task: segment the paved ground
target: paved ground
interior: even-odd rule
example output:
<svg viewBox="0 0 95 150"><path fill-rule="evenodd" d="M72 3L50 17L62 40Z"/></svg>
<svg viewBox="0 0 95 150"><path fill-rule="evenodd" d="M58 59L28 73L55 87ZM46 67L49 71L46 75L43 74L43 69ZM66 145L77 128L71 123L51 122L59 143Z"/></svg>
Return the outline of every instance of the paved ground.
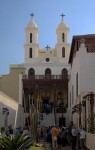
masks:
<svg viewBox="0 0 95 150"><path fill-rule="evenodd" d="M71 147L65 146L67 147L63 147L60 149L55 149L58 150L72 150Z"/></svg>
<svg viewBox="0 0 95 150"><path fill-rule="evenodd" d="M60 148L62 149L50 149L52 148L48 145L47 144L47 149L45 150L71 150L73 149L69 146L63 147Z"/></svg>
<svg viewBox="0 0 95 150"><path fill-rule="evenodd" d="M46 150L72 150L71 146L60 147L62 148L60 149L51 149L50 145L47 143L45 141L45 144L47 144L47 146ZM41 140L40 143L43 144L44 143L43 140Z"/></svg>
<svg viewBox="0 0 95 150"><path fill-rule="evenodd" d="M67 147L62 147L61 150L71 150L71 147L65 146Z"/></svg>

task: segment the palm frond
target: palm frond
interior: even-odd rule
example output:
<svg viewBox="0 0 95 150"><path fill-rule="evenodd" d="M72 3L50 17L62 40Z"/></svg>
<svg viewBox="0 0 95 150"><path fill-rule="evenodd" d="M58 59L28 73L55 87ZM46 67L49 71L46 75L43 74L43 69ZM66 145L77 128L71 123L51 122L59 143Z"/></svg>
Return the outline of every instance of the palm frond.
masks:
<svg viewBox="0 0 95 150"><path fill-rule="evenodd" d="M0 139L0 150L26 150L26 148L30 148L30 147L33 143L33 142L32 138L28 137L25 136L27 135L19 134L17 135L15 135L15 136L12 140L9 138L5 136L1 136Z"/></svg>

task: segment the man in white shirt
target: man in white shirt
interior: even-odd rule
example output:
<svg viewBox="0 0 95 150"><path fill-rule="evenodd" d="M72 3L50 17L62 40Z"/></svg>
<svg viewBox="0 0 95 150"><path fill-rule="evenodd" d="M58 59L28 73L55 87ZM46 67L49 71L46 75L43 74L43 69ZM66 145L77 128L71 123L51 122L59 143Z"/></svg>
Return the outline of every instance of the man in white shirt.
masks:
<svg viewBox="0 0 95 150"><path fill-rule="evenodd" d="M77 136L77 141L78 149L80 149L80 133L83 129L82 130L82 126L81 124L77 131L78 135Z"/></svg>
<svg viewBox="0 0 95 150"><path fill-rule="evenodd" d="M85 129L83 128L84 129L80 131L80 146L82 150L85 146L84 145L86 133L85 134Z"/></svg>
<svg viewBox="0 0 95 150"><path fill-rule="evenodd" d="M72 129L72 150L76 150L77 137L77 132L75 124Z"/></svg>

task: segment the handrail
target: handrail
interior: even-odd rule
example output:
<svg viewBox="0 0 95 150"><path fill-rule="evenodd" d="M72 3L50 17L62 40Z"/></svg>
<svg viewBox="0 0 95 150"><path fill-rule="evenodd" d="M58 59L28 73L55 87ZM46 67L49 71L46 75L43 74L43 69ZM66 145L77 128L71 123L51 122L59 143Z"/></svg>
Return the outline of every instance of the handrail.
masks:
<svg viewBox="0 0 95 150"><path fill-rule="evenodd" d="M37 79L38 79L42 80L40 79L44 80L42 79L47 80L49 79L50 80L55 79L59 79L63 80L66 79L70 79L68 77L70 76L67 75L24 75L23 74L22 79L34 79L32 80Z"/></svg>

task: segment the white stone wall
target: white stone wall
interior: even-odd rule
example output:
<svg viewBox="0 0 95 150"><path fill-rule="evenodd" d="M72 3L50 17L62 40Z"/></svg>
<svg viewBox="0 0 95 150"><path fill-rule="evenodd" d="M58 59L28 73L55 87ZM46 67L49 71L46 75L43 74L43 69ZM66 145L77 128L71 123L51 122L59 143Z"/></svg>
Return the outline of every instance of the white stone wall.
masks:
<svg viewBox="0 0 95 150"><path fill-rule="evenodd" d="M65 43L58 45L56 45L57 54L57 58L58 57L60 62L61 58L62 58L62 60L64 60L65 63L69 63L68 62L70 51L70 44L69 43L63 44ZM65 57L63 58L62 57L62 47L65 47Z"/></svg>
<svg viewBox="0 0 95 150"><path fill-rule="evenodd" d="M74 58L71 70L69 84L68 85L68 89L69 99L70 97L70 91L71 93L71 105L73 106L75 104L76 96L76 75L78 72L78 81L79 79L78 84L79 84L78 89L79 94L80 92L80 63L79 50L76 55L76 57L74 57ZM74 94L73 98L75 99L72 100L72 85L74 89L74 93L73 94Z"/></svg>
<svg viewBox="0 0 95 150"><path fill-rule="evenodd" d="M86 48L84 43L83 42L80 46L79 51L76 52L76 56L73 59L73 61L71 69L70 79L68 87L68 91L69 105L70 107L70 91L71 93L71 100L72 102L73 101L71 107L72 107L81 101L83 99L81 99L77 101L76 90L76 75L78 72L78 95L82 96L82 94L87 92L89 91L93 91L93 83L95 83L95 53L87 53ZM72 87L73 85L74 91L74 99L72 100ZM75 114L74 117L75 122L76 122L78 117L75 117Z"/></svg>
<svg viewBox="0 0 95 150"><path fill-rule="evenodd" d="M88 53L86 52L86 48L84 47L83 46L80 50L80 92L85 91L92 91L93 89L92 88L93 84L95 81L95 53Z"/></svg>
<svg viewBox="0 0 95 150"><path fill-rule="evenodd" d="M56 64L42 64L38 63L40 64L31 64L33 65L30 64L26 66L26 74L28 74L28 70L31 68L34 68L35 72L35 75L45 75L45 71L47 68L51 69L51 74L54 75L61 75L62 73L62 69L67 68L67 69L69 73L70 67L70 65L66 65L58 64L54 63Z"/></svg>
<svg viewBox="0 0 95 150"><path fill-rule="evenodd" d="M85 91L92 91L92 86L95 81L95 53L88 53L87 54L86 49L84 45L82 45L77 53L75 59L74 57L71 73L71 78L72 76L71 81L72 83L70 84L74 84L75 90L74 90L76 94L76 74L78 71L78 76L79 82L78 80L79 86L79 94L83 93ZM74 99L76 99L75 93L74 95Z"/></svg>

